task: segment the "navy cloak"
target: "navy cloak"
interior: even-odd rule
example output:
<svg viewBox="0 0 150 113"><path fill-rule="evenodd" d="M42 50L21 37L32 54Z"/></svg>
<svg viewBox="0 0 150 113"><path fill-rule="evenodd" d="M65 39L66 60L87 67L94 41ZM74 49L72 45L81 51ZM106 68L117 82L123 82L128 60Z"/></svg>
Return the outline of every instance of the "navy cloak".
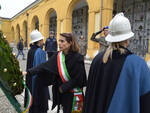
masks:
<svg viewBox="0 0 150 113"><path fill-rule="evenodd" d="M94 59L91 65L89 75L87 88L85 96L84 106L83 109L83 113L150 113L150 106L149 108L150 102L150 71L145 61L141 58L133 54L129 51L127 50L126 54L120 54L120 52L116 50L117 51L113 51L112 57L113 58L108 60L108 61L105 65L102 61L102 60L104 53L99 53Z"/></svg>
<svg viewBox="0 0 150 113"><path fill-rule="evenodd" d="M29 88L30 91L33 97L33 103L31 108L30 111L31 112L35 112L41 110L41 112L43 111L47 111L48 109L48 102L49 96L48 87L47 87L43 89L40 90L43 92L45 92L41 94L43 94L42 97L43 98L40 104L37 103L38 99L39 98L34 98L34 97L38 94L34 93L34 89L35 87L38 88L40 87L35 86L35 80L36 82L37 75L33 76L31 76L27 75L26 78L26 83ZM36 67L40 64L46 62L46 52L42 50L39 46L35 45L33 45L29 51L28 53L27 64L27 70L31 68ZM27 98L27 92L25 92L26 96L25 94L25 104L26 106ZM42 76L43 76L47 73L41 73L38 75ZM36 83L39 84L41 83ZM38 104L39 106L36 105Z"/></svg>

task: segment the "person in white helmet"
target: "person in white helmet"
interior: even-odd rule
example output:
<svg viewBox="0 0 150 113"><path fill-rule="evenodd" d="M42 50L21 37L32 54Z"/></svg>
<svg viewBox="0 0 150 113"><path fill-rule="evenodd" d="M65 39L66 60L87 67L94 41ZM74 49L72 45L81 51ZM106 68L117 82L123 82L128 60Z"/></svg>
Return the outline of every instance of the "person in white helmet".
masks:
<svg viewBox="0 0 150 113"><path fill-rule="evenodd" d="M131 30L131 26L129 20L125 17L123 13L119 13L112 19L109 25L109 33L106 37L105 40L110 43L110 44L106 51L100 53L96 56L92 62L90 69L85 97L85 99L82 113L150 113L150 106L149 108L150 102L150 71L145 61L131 52L127 49L128 46L130 41L129 41L134 35L134 34Z"/></svg>
<svg viewBox="0 0 150 113"><path fill-rule="evenodd" d="M28 53L27 58L27 66L26 70L30 69L31 68L36 67L40 64L46 62L46 52L42 50L43 42L44 37L43 36L38 30L33 30L30 35L31 37L31 42L30 42L32 45ZM26 83L32 95L33 99L33 103L29 111L29 113L47 113L48 107L48 97L49 99L48 87L41 89L39 90L42 90L40 91L45 93L42 93L44 95L41 95L42 97L42 100L39 104L37 100L37 99L33 98L38 94L34 93L34 88L40 88L36 86L35 83L38 75L41 76L43 76L47 73L42 73L34 76L29 75L31 76L26 76ZM27 104L27 90L25 93L25 107ZM41 98L41 97L38 97L40 98Z"/></svg>

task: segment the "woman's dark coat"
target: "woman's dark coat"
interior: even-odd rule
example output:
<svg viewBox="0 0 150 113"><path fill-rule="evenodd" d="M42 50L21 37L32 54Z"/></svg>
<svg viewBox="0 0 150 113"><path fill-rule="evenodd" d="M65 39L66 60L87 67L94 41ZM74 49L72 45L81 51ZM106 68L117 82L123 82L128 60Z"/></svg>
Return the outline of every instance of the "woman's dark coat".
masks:
<svg viewBox="0 0 150 113"><path fill-rule="evenodd" d="M83 88L86 84L86 75L84 63L82 56L78 53L73 52L69 52L65 57L65 61L68 72L71 78L71 80L65 83L63 83L61 79L58 71L57 58L57 54L53 55L47 62L42 64L35 68L27 70L30 75L33 75L38 73L42 73L44 72L48 74L46 75L44 75L38 76L37 83L43 81L45 82L43 84L39 84L41 88L41 89L46 86L51 85L53 85L52 92L53 90L53 109L56 105L60 105L60 103L63 107L63 109L64 113L71 113L73 100L73 93L70 91L74 88L78 87ZM59 92L58 88L61 87L63 92L64 93L59 93ZM36 89L35 93L39 94L40 90L39 90L36 88L34 89ZM35 97L38 98L38 95ZM40 100L39 98L39 102L40 104ZM36 85L34 86L36 87Z"/></svg>

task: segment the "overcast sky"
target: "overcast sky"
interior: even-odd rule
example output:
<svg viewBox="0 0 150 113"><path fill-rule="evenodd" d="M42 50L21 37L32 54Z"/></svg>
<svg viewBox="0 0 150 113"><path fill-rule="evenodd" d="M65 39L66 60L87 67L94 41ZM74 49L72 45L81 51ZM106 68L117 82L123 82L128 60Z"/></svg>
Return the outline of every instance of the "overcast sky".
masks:
<svg viewBox="0 0 150 113"><path fill-rule="evenodd" d="M35 1L37 0L0 0L1 9L0 10L0 17L10 18L17 14L19 12L30 4L34 2Z"/></svg>

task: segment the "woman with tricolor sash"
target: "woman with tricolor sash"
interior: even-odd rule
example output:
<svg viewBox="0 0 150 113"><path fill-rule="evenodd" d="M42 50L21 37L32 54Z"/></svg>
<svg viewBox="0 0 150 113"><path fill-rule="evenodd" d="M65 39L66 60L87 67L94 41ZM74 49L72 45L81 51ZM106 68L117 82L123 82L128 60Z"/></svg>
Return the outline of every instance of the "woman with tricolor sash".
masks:
<svg viewBox="0 0 150 113"><path fill-rule="evenodd" d="M74 112L76 113L80 113L82 112L83 100L84 96L83 95L83 87L86 86L86 81L87 83L85 69L83 57L78 53L79 51L79 47L75 38L71 33L62 33L61 35L60 33L59 44L59 49L60 51L52 56L47 62L42 64L35 68L30 69L26 72L23 72L23 75L26 75L28 72L28 75L32 75L40 73L48 73L42 76L38 76L35 82L35 88L34 92L37 93L37 97L33 97L39 100L39 103L42 99L43 98L39 98L38 94L43 95L40 92L42 88L47 87L45 86L53 85L52 92L53 90L53 104L52 109L57 105L58 105L58 109L57 113L59 113L60 105L61 105L63 109L63 113L70 113ZM43 81L45 82L40 82Z"/></svg>

